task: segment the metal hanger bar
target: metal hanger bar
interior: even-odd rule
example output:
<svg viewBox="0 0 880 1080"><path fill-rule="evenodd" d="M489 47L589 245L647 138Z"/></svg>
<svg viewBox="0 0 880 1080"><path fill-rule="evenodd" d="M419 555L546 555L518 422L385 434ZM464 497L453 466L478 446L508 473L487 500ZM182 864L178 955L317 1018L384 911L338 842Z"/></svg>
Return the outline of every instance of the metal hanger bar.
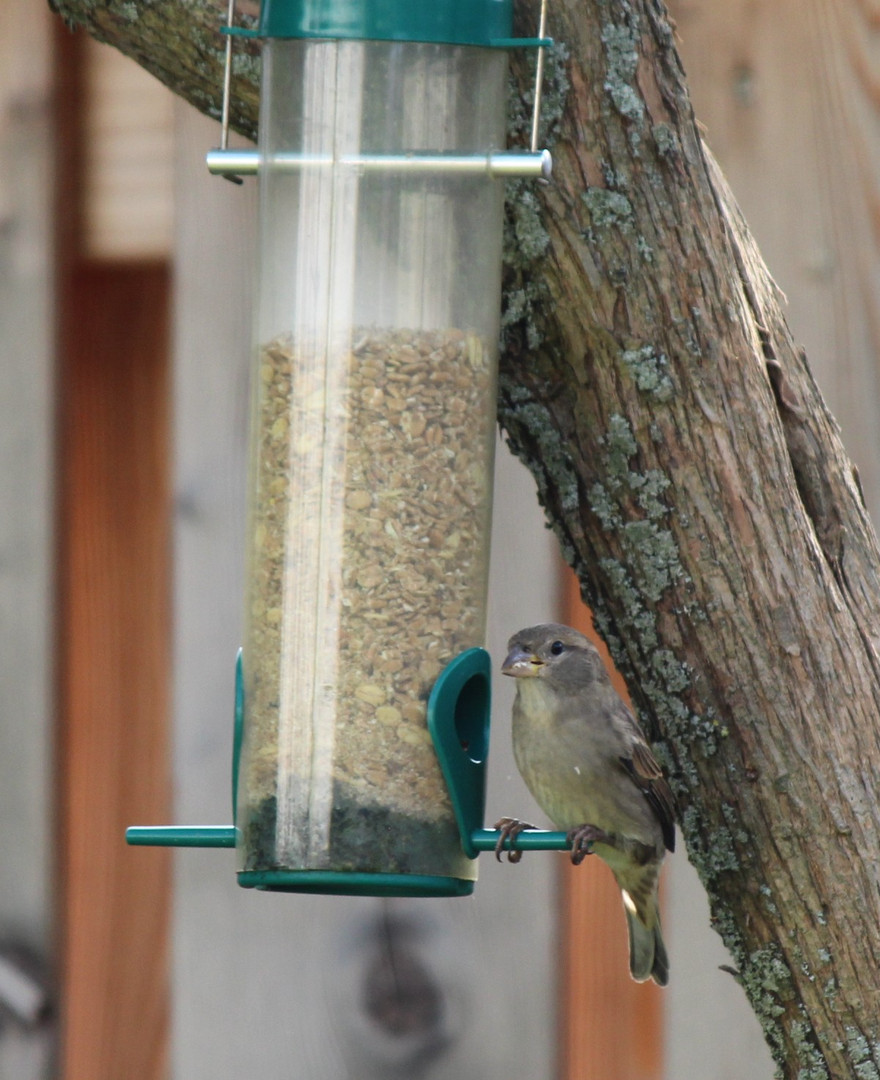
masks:
<svg viewBox="0 0 880 1080"><path fill-rule="evenodd" d="M553 162L547 149L535 152L500 152L485 154L420 153L348 155L334 156L282 152L272 155L267 164L276 169L292 172L315 167L341 166L355 168L364 173L394 173L400 175L487 175L491 177L538 177L549 180ZM208 152L206 159L209 171L216 175L233 176L256 175L262 163L258 150L220 148Z"/></svg>

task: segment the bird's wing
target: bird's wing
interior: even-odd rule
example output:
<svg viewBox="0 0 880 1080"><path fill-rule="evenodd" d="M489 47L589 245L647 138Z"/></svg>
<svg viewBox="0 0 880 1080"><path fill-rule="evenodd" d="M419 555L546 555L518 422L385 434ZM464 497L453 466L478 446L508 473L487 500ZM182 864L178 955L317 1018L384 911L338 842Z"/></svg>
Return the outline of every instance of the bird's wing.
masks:
<svg viewBox="0 0 880 1080"><path fill-rule="evenodd" d="M640 789L656 814L661 826L665 846L670 852L674 851L676 806L674 796L664 776L660 766L653 754L633 717L628 714L631 725L631 737L628 755L620 756L620 762L633 781Z"/></svg>

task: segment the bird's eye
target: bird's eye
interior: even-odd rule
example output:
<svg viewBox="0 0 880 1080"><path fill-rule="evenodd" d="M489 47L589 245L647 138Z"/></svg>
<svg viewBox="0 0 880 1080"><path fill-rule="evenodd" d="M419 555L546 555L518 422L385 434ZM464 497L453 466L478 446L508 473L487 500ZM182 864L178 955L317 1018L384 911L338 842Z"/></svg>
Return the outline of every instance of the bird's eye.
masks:
<svg viewBox="0 0 880 1080"><path fill-rule="evenodd" d="M556 640L551 644L550 649L550 653L554 656L558 656L565 650L565 646L562 641Z"/></svg>

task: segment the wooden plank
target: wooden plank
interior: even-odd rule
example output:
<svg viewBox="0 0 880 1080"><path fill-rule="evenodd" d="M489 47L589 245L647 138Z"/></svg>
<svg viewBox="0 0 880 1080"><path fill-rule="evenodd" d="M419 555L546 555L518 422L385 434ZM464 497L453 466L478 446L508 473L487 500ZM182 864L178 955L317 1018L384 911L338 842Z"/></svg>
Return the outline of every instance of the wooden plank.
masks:
<svg viewBox="0 0 880 1080"><path fill-rule="evenodd" d="M880 508L880 372L876 360L880 347L880 246L877 242L880 141L877 135L880 110L880 61L877 50L877 4L856 0L741 0L677 0L669 5L676 20L694 109L773 275L788 300L787 317L795 337L805 345L813 373L842 430L844 443L859 468L869 510L877 522Z"/></svg>
<svg viewBox="0 0 880 1080"><path fill-rule="evenodd" d="M83 202L85 256L92 258L134 261L170 258L173 241L173 94L132 60L111 47L88 38L85 51L84 124L84 169Z"/></svg>
<svg viewBox="0 0 880 1080"><path fill-rule="evenodd" d="M170 886L168 853L126 849L123 837L126 824L168 820L169 796L166 727L169 668L167 394L168 272L164 267L138 268L81 265L72 271L62 301L61 413L59 419L61 636L59 642L59 857L62 880L63 1076L71 1078L159 1080L165 1073L168 1015L166 972Z"/></svg>
<svg viewBox="0 0 880 1080"><path fill-rule="evenodd" d="M52 297L49 277L52 134L48 120L50 27L43 11L21 0L0 8L0 328L0 457L0 612L0 696L8 709L0 730L0 864L3 868L3 887L0 891L0 926L11 927L47 948L51 937L50 883L46 870L51 821L51 760L47 749L51 726L52 659L50 650L52 531ZM29 49L31 62L24 64L20 55Z"/></svg>
<svg viewBox="0 0 880 1080"><path fill-rule="evenodd" d="M59 28L56 35L58 75L56 220L58 241L57 576L57 838L59 953L62 1035L59 1074L66 1078L162 1080L167 1074L168 1020L167 964L171 861L169 853L127 849L123 833L127 824L170 820L167 741L170 612L168 411L170 275L166 263L92 263L84 257L82 221L82 40Z"/></svg>
<svg viewBox="0 0 880 1080"><path fill-rule="evenodd" d="M46 988L54 962L53 797L51 740L53 728L52 591L52 545L53 298L50 268L53 135L50 119L51 69L51 18L48 7L23 0L8 0L0 6L0 353L0 613L0 698L6 707L0 729L0 851L0 947L4 960L18 967L24 954L42 968L26 974L45 976L35 986ZM23 1080L42 1080L49 1076L54 1024L33 1022L26 999L18 998L24 1014L4 1009L0 1030L0 1076ZM15 1000L8 982L2 995L6 1004Z"/></svg>
<svg viewBox="0 0 880 1080"><path fill-rule="evenodd" d="M662 991L652 983L637 984L629 977L626 932L620 894L607 868L596 863L576 868L568 865L563 868L562 948L561 973L564 986L562 1080L587 1080L594 1077L623 1078L627 1080L660 1080L663 1074L663 1034Z"/></svg>
<svg viewBox="0 0 880 1080"><path fill-rule="evenodd" d="M125 1075L158 1080L164 1075L168 1016L166 973L170 856L165 852L127 850L122 841L126 824L168 820L169 806L166 735L169 619L168 593L167 368L168 275L165 268L83 267L72 272L62 314L64 341L59 449L62 477L59 583L62 595L60 656L60 856L63 886L62 915L64 1007L63 1076L112 1080Z"/></svg>
<svg viewBox="0 0 880 1080"><path fill-rule="evenodd" d="M560 942L561 1014L561 1075L564 1080L587 1080L594 1077L627 1080L661 1080L663 1061L662 991L652 983L636 984L629 975L627 934L620 893L608 868L594 857L577 868L566 862L561 873L562 902ZM585 633L599 648L618 691L629 702L625 684L611 662L607 649L593 628L591 614L581 600L576 576L566 568L564 575L563 621Z"/></svg>

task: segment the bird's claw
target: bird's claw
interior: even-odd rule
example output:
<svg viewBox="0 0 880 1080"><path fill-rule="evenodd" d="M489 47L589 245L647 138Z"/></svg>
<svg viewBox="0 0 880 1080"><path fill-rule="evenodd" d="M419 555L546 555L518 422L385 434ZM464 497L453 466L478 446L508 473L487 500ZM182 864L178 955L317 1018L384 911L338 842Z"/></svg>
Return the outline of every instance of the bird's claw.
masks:
<svg viewBox="0 0 880 1080"><path fill-rule="evenodd" d="M512 846L522 831L536 828L527 822L523 822L518 819L505 817L496 822L493 828L501 832L494 848L496 858L500 863L506 843L510 845L507 855L509 863L517 863L521 860L523 852L519 850L515 850Z"/></svg>
<svg viewBox="0 0 880 1080"><path fill-rule="evenodd" d="M595 842L608 842L609 838L606 833L591 824L584 824L568 830L567 838L571 846L571 861L573 865L580 865L587 856L593 853L592 846Z"/></svg>

